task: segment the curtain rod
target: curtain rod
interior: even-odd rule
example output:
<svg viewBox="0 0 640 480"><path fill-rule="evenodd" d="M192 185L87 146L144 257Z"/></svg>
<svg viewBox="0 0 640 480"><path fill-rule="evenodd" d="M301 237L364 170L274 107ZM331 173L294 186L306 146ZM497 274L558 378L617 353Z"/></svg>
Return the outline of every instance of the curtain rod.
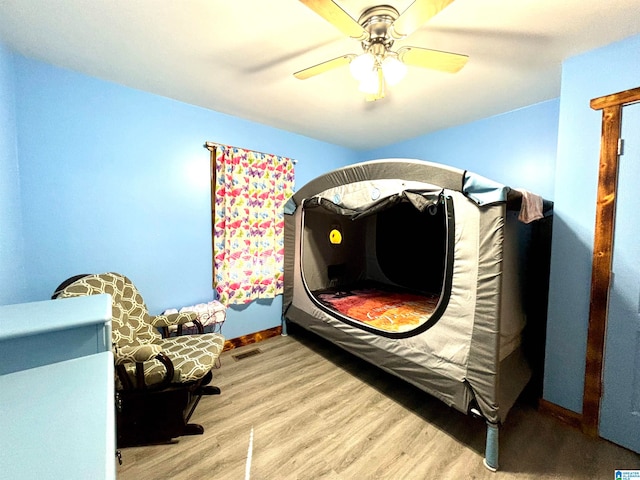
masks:
<svg viewBox="0 0 640 480"><path fill-rule="evenodd" d="M214 149L216 145L225 146L229 146L232 148L242 148L228 145L221 143L206 141L203 146L205 148L211 151ZM252 150L253 151L260 154L265 155L273 155L283 157L280 155L278 155ZM298 163L298 161L294 159L291 159L294 165Z"/></svg>

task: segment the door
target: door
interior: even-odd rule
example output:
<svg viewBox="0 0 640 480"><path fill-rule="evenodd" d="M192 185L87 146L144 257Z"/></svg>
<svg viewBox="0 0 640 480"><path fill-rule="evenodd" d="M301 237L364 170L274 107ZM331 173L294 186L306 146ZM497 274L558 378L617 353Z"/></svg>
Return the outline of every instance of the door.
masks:
<svg viewBox="0 0 640 480"><path fill-rule="evenodd" d="M603 373L603 394L601 402L599 429L600 436L634 451L640 453L640 102L622 107L622 137L624 141L623 150L619 160L618 186L617 191L611 282L609 299Z"/></svg>

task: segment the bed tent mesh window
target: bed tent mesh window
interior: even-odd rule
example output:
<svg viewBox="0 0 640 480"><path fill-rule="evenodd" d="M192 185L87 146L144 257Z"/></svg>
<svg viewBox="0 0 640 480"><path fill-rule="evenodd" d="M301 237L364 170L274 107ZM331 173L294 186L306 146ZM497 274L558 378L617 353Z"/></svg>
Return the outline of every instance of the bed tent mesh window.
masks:
<svg viewBox="0 0 640 480"><path fill-rule="evenodd" d="M452 204L438 191L426 193L413 193L412 201L408 199L406 193L378 199L374 204L360 209L343 208L320 196L304 201L304 239L302 245L302 275L311 296L322 307L341 315L343 320L361 328L389 336L413 335L433 326L446 304L448 296L447 268L451 268L447 261L453 235ZM332 241L331 234L339 231L340 242Z"/></svg>

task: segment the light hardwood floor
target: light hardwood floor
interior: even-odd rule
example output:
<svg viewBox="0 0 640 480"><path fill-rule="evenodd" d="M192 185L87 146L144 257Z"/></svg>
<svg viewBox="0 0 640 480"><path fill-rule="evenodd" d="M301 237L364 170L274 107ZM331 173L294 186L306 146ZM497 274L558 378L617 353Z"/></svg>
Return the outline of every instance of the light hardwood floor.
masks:
<svg viewBox="0 0 640 480"><path fill-rule="evenodd" d="M482 464L486 428L482 421L461 414L404 382L299 329L287 337L278 337L223 353L221 369L215 371L214 383L223 389L221 396L204 397L191 420L205 426L205 435L180 438L179 443L122 449L123 465L117 468L118 478L123 480L170 479L246 479L251 431L253 435L249 474L251 479L558 479L614 479L614 469L640 469L640 456L600 439L592 439L525 404L516 404L500 432L500 471L491 474ZM237 361L231 356L257 348L263 353Z"/></svg>

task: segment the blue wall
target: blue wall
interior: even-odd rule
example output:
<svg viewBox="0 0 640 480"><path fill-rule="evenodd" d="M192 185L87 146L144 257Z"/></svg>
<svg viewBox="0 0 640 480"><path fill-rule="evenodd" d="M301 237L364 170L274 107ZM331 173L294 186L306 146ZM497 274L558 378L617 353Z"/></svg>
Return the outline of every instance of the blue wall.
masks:
<svg viewBox="0 0 640 480"><path fill-rule="evenodd" d="M560 111L558 152L555 175L555 208L552 257L544 396L547 400L576 412L582 411L591 274L602 113L590 109L589 103L591 99L640 86L640 35L572 58L563 63ZM628 227L637 229L636 224Z"/></svg>
<svg viewBox="0 0 640 480"><path fill-rule="evenodd" d="M401 157L427 160L465 169L515 188L524 188L549 199L553 199L554 186L554 173L556 155L559 100L555 99L546 102L467 124L443 130L385 147L360 154L360 160Z"/></svg>
<svg viewBox="0 0 640 480"><path fill-rule="evenodd" d="M13 54L5 46L0 43L0 273L0 304L25 302L25 285L23 257L22 228L22 221L20 201L20 189L16 131L14 64Z"/></svg>
<svg viewBox="0 0 640 480"><path fill-rule="evenodd" d="M76 273L118 271L129 276L140 289L152 313L211 300L211 258L209 152L202 145L209 140L300 159L296 167L296 184L301 185L325 171L354 162L355 154L350 150L90 77L25 58L15 54L17 131L21 187L26 277L28 281L28 301L47 299L61 281ZM279 325L281 298L230 309L224 333L230 338Z"/></svg>

